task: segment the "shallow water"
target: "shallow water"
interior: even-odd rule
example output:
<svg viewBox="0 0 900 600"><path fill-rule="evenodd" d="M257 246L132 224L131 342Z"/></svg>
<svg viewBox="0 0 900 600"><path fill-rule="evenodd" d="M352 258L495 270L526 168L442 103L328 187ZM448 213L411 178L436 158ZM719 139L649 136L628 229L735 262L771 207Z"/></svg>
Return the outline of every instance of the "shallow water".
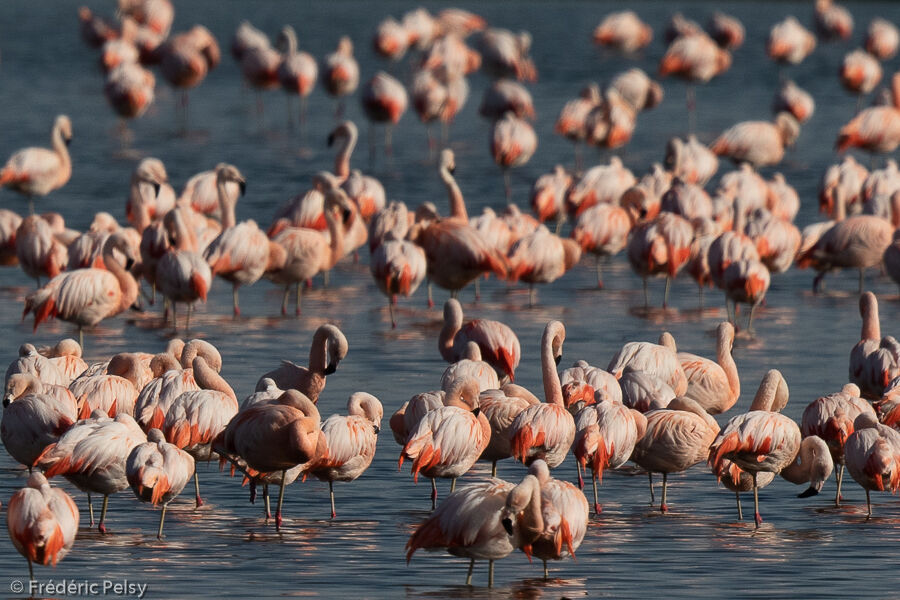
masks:
<svg viewBox="0 0 900 600"><path fill-rule="evenodd" d="M832 508L833 480L817 498L796 499L799 489L779 479L761 492L762 529L736 520L733 498L702 465L670 478L670 515L649 508L646 477L610 474L601 489L602 516L594 517L575 561L553 564L550 581L540 580L541 569L518 552L497 564L497 588L486 590L486 568L478 564L472 589L464 585L466 561L443 554L418 554L406 566L403 547L415 525L427 515L429 487L396 470L398 451L385 424L373 465L357 482L336 485L338 519L329 520L327 484L300 482L287 488L283 533L262 522L262 506L248 504L248 490L212 465L200 467L205 507L194 509L190 492L171 504L163 542L154 538L159 513L124 492L110 499L108 536L83 528L70 555L55 568L36 568L37 579L148 582L148 598L290 596L417 598L472 597L829 597L892 596L900 583L890 551L900 540L900 507L889 495L873 494L875 518L865 521L865 493L847 477L842 508ZM176 97L160 79L155 106L131 128L135 139L125 149L103 95L96 54L81 44L72 3L15 1L0 3L2 63L0 67L0 154L44 142L54 115L65 112L74 120L73 177L66 187L39 203L39 210L59 210L74 228L85 228L95 211L108 210L122 220L130 172L139 156L162 158L177 188L192 174L226 160L237 165L249 180L248 193L238 206L238 219L255 218L265 227L277 206L308 185L311 174L332 165L333 155L323 142L334 121L332 101L319 88L311 96L306 134L285 129L285 99L278 93L267 93L262 124L226 47L242 17L273 35L286 22L297 28L301 47L321 58L343 33L354 38L364 79L381 67L402 75L407 63L387 66L373 57L369 42L378 19L413 7L407 3L308 3L201 1L179 3L176 30L204 22L224 45L223 62L191 96L189 134L178 136L174 116ZM334 322L346 333L351 350L319 400L323 416L342 411L351 392L366 390L381 398L388 415L416 392L437 388L444 364L435 348L441 312L425 308L424 289L399 305L399 327L392 331L384 299L370 280L366 254L337 268L327 289L318 285L305 296L301 319L279 317L281 292L264 281L240 293L244 317L233 320L227 284L215 282L209 302L195 313L191 333L218 345L224 357L223 373L241 397L250 393L258 377L284 358L305 363L312 333L321 323ZM725 316L721 295L707 294L707 308L699 310L694 283L683 277L673 284L669 309L644 310L640 281L620 255L604 267L606 289L597 291L590 258L538 295L538 306L527 308L527 290L489 280L477 304L470 289L462 294L466 316L502 319L518 333L524 351L516 382L540 391L539 340L546 321L560 318L567 326L563 366L582 358L602 367L627 340L653 340L667 328L685 351L714 356L714 328ZM660 57L662 24L676 7L703 24L715 6L711 3L640 3L634 7L654 28L657 40L645 51L627 59L592 47L589 33L611 6L584 2L461 3L499 26L530 29L540 81L531 87L538 116L539 150L530 163L513 174L514 198L524 207L531 181L558 162L571 163L572 146L551 134L558 111L588 81L601 81L634 64L654 73ZM845 383L849 351L860 335L855 273L829 276L829 293L812 296L810 272L794 270L774 277L766 305L758 311L754 337L740 336L734 348L744 390L734 413L746 410L761 377L769 367L782 369L793 394L785 413L797 420L807 403ZM836 72L842 55L859 44L866 24L876 13L900 22L900 8L890 3L852 4L857 26L852 41L821 45L803 65L786 71L817 100L816 112L780 169L801 195L800 227L816 220L816 189L841 125L852 116L856 100L840 87ZM769 26L791 13L812 26L808 3L716 3L743 20L748 36L729 73L697 90L699 137L705 142L738 120L767 117L780 72L762 53ZM353 164L382 179L389 196L413 206L428 199L446 211L445 196L427 151L422 126L408 113L396 128L394 157L367 161L366 128L355 96L346 108L364 134ZM451 130L458 179L472 214L503 203L503 181L488 153L488 125L476 115L486 78L476 74L469 102ZM633 140L619 156L637 174L662 157L665 141L687 131L683 83L666 80L664 103L641 116ZM18 269L0 272L0 364L9 364L22 342L51 343L74 332L65 322L44 325L34 334L20 319L23 298L34 286ZM124 350L159 351L172 336L155 309L106 321L87 338L87 357L96 360ZM884 331L891 332L900 314L896 286L872 271L866 284L879 294ZM24 562L8 541L0 544L0 594L27 574ZM0 501L24 483L25 472L0 452ZM507 461L500 464L500 477L517 482L525 469ZM24 212L25 204L16 194L2 191L0 205ZM570 458L554 475L573 481L576 473ZM61 479L59 484L85 509L85 496ZM651 303L661 304L662 283L651 282ZM484 477L490 471L481 463L461 483ZM97 11L110 13L113 3L90 2ZM608 157L592 153L588 165Z"/></svg>

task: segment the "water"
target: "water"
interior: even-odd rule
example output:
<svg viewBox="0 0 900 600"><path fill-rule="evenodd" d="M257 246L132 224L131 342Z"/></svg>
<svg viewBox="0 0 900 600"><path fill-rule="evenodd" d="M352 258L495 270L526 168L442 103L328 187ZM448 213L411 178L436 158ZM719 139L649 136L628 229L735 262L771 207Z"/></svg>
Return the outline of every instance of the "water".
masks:
<svg viewBox="0 0 900 600"><path fill-rule="evenodd" d="M326 485L315 480L287 488L283 533L263 524L261 504L248 504L248 490L212 465L199 468L206 505L197 511L188 492L171 505L163 542L155 540L158 512L124 492L110 499L107 536L83 528L70 555L55 568L37 568L37 579L148 582L148 597L320 596L325 597L665 597L885 596L900 580L885 550L900 542L900 509L889 495L873 494L875 517L865 521L864 492L850 480L841 509L832 508L833 480L819 497L796 499L799 489L779 479L761 492L762 529L736 521L733 494L719 487L703 465L670 478L670 515L649 509L646 478L608 475L601 490L602 516L593 518L577 560L553 564L550 582L519 552L497 563L497 588L487 591L485 567L477 565L474 588L464 587L466 560L419 552L407 567L402 549L413 528L428 514L429 484L413 485L407 470L396 472L398 451L385 424L372 467L357 482L336 485L338 519L330 520ZM224 61L191 96L189 136L176 135L175 96L160 79L156 103L144 118L130 125L135 139L125 152L101 90L96 54L80 42L72 3L14 1L0 3L0 22L5 23L0 71L0 156L27 145L44 144L55 114L69 113L74 126L72 181L39 204L39 209L60 211L74 228L85 228L95 211L108 210L123 221L129 175L139 155L162 158L177 188L192 174L223 161L236 163L248 179L248 193L238 205L238 219L255 218L265 227L278 205L307 186L312 173L331 166L334 155L323 143L333 123L333 104L319 87L310 98L307 137L285 128L285 99L278 93L265 94L265 123L262 127L226 46L242 17L273 35L286 22L297 28L301 47L321 58L343 33L354 37L364 79L381 67L402 75L406 64L388 66L373 57L369 42L378 19L413 7L406 3L319 3L200 1L179 3L175 30L204 22L225 48ZM224 375L243 398L261 375L285 358L305 363L313 330L330 321L345 331L351 350L319 400L323 416L344 411L348 394L361 389L380 397L388 415L416 392L437 388L444 365L436 349L440 309L426 310L423 291L400 304L398 329L392 331L384 300L370 280L365 252L358 263L341 263L326 290L318 286L305 296L303 318L280 318L280 291L264 282L241 291L244 318L232 320L229 287L220 280L192 322L196 333L221 348ZM539 151L530 163L513 174L514 196L524 206L531 181L558 162L571 163L572 146L551 134L558 111L587 81L602 81L634 64L655 73L662 52L661 27L675 8L703 23L715 7L737 15L747 27L747 38L728 73L697 90L699 137L705 142L739 119L767 118L780 73L762 53L769 26L791 13L811 27L811 5L796 3L641 3L633 8L654 27L656 41L637 57L625 58L592 47L589 33L611 6L584 2L463 4L499 26L530 29L540 81L531 87L538 116ZM620 255L605 270L606 290L596 291L590 259L540 293L537 307L528 309L526 289L489 281L476 305L469 289L463 295L466 316L502 319L519 334L523 352L516 382L540 391L539 340L545 322L560 318L568 326L563 365L582 358L602 367L626 340L653 340L667 328L685 351L714 356L714 328L725 315L720 295L708 295L708 308L698 311L695 285L682 277L673 285L670 310L643 311L640 282ZM746 410L764 371L775 366L783 371L793 394L785 413L798 420L807 402L838 389L846 381L848 353L859 336L855 273L829 276L829 294L810 294L811 272L793 270L774 277L766 306L759 310L755 338L739 337L734 350L744 390L734 413ZM815 222L817 183L831 161L837 131L853 114L856 99L841 89L836 74L842 55L858 45L872 15L900 21L895 4L854 4L854 40L823 45L801 66L786 71L816 98L816 112L779 168L803 199L798 225ZM355 96L347 107L363 134L353 164L382 179L389 196L413 206L430 199L446 212L446 197L426 152L423 127L408 113L396 128L393 160L378 152L372 165L367 160L366 127ZM469 101L452 130L458 179L472 214L503 203L502 177L488 156L488 125L476 115L486 77L475 75ZM641 116L633 140L620 156L637 175L663 156L664 141L687 130L683 83L667 80L663 104ZM21 302L34 285L16 268L0 272L0 331L5 339L0 364L9 364L22 342L50 343L74 332L65 322L44 325L34 334L20 319ZM88 335L87 358L100 359L123 350L160 351L171 336L156 311L119 316ZM878 294L886 333L900 316L895 286L874 271L866 284ZM24 560L5 542L0 544L0 590L27 574ZM26 475L0 452L0 497L5 503ZM525 470L507 461L500 465L500 477L518 482ZM25 211L19 196L3 191L2 206ZM69 491L84 510L84 496L62 479L53 481ZM575 480L571 458L554 475ZM661 304L662 282L651 283L651 302ZM486 465L478 465L461 483L487 475ZM113 3L92 2L92 9L110 13ZM590 154L588 165L607 157Z"/></svg>

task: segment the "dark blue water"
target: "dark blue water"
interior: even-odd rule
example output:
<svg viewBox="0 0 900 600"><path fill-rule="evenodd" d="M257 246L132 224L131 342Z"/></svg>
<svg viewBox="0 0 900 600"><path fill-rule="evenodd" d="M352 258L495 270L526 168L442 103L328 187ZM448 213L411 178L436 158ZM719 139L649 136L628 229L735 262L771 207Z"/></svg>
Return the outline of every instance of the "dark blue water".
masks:
<svg viewBox="0 0 900 600"><path fill-rule="evenodd" d="M82 529L70 555L55 568L37 568L38 580L127 580L149 584L148 598L285 596L369 597L833 597L893 597L900 582L892 552L900 541L900 507L892 496L875 494L875 518L865 521L864 492L851 481L844 489L844 507L832 508L833 481L818 498L796 499L799 489L779 479L761 493L764 528L736 522L732 496L701 465L671 479L668 516L649 509L646 478L610 475L601 490L604 514L593 518L576 560L553 565L549 582L519 552L497 564L497 588L487 591L485 567L477 567L474 588L464 587L466 560L419 553L407 567L402 549L415 525L427 516L429 487L396 470L398 447L384 429L373 465L357 482L336 485L338 518L330 521L326 484L296 483L287 489L283 533L263 524L261 505L250 505L247 489L212 465L200 468L206 506L196 511L189 493L170 506L164 542L154 538L158 513L124 492L110 499L109 536ZM222 64L191 94L189 134L181 137L174 119L177 97L159 80L156 104L132 125L133 139L126 150L103 95L96 54L81 43L72 2L8 0L0 4L0 157L26 145L45 144L54 115L64 112L73 118L73 177L67 186L39 203L39 210L59 210L72 228L85 228L96 211L107 210L123 221L130 173L139 156L162 158L177 188L191 175L224 160L236 164L248 179L248 193L238 205L238 219L254 218L265 228L278 205L308 186L312 174L333 164L325 139L333 123L333 102L318 88L310 98L306 137L285 127L285 100L280 93L265 94L262 122L226 48L240 19L247 18L272 36L287 22L297 29L301 48L321 58L344 33L353 36L364 80L382 67L402 76L407 64L387 65L374 57L369 44L377 21L389 14L399 17L412 3L191 1L178 3L175 30L205 23L226 49ZM444 366L435 347L441 310L426 310L423 291L399 306L400 327L392 331L384 300L370 280L365 253L359 263L340 264L326 290L319 285L305 297L303 318L280 318L280 291L264 282L242 291L243 318L232 320L229 287L219 281L192 321L196 333L219 347L224 357L223 374L243 398L260 375L285 358L305 363L313 330L325 321L338 324L349 339L350 352L320 398L323 416L344 411L348 394L361 389L380 397L388 415L416 392L437 388ZM558 110L589 81L603 81L634 64L653 74L663 51L660 32L670 12L677 9L702 23L716 7L739 16L748 36L728 73L697 90L698 126L703 142L738 120L767 118L780 72L763 54L769 26L791 13L811 27L812 6L804 3L629 3L655 30L656 40L638 56L626 58L594 48L589 35L602 16L619 5L582 2L462 3L498 26L531 30L539 81L531 87L537 112L538 151L529 164L513 173L514 197L524 207L531 182L558 162L571 163L572 147L551 133ZM537 307L527 308L527 290L490 280L476 305L470 290L462 294L467 317L501 318L518 332L524 351L516 382L540 391L539 339L545 322L560 318L568 327L563 364L582 358L602 367L626 340L653 340L667 328L685 351L714 356L714 329L726 313L715 295L698 311L695 284L683 278L674 283L668 310L643 311L640 282L620 255L605 269L606 289L597 292L590 259L539 294ZM737 339L734 352L744 391L734 412L745 411L763 373L772 366L782 370L792 390L787 414L797 419L808 402L845 384L849 351L859 336L855 273L833 275L826 296L810 294L811 273L795 270L774 277L765 308L759 309L755 337ZM803 200L798 225L816 222L816 187L826 166L836 160L832 148L838 129L853 115L856 99L841 88L836 74L843 54L861 44L864 27L875 14L900 22L900 6L890 3L853 3L856 27L852 41L820 45L805 63L786 72L816 97L816 111L780 168ZM355 97L347 109L364 134L353 164L382 179L389 197L415 206L427 199L446 211L445 194L427 154L423 127L408 113L395 129L395 156L368 161L365 123ZM472 215L504 203L502 179L488 152L488 125L476 115L486 77L472 76L470 99L451 131L458 180ZM638 175L663 157L664 143L687 130L684 84L665 80L665 101L640 117L633 140L619 156ZM22 342L51 343L74 332L66 323L51 323L32 334L30 323L19 322L23 298L34 286L17 268L0 272L0 364L9 364ZM122 350L159 352L171 336L157 312L129 313L102 324L88 339L87 358L102 359ZM900 314L896 286L873 271L867 284L880 296L883 330L891 334ZM26 563L7 541L0 544L0 595L18 578L27 578ZM4 452L0 457L0 498L4 503L24 481L24 473ZM500 465L500 477L518 482L525 470L509 462ZM24 212L22 198L3 190L0 205ZM558 469L555 476L575 480L572 459ZM84 496L63 480L58 482L83 507ZM95 11L110 13L114 3L90 2ZM653 283L651 302L661 304L661 283ZM480 464L462 482L488 474ZM594 153L588 165L608 158ZM444 5L425 3L434 13Z"/></svg>

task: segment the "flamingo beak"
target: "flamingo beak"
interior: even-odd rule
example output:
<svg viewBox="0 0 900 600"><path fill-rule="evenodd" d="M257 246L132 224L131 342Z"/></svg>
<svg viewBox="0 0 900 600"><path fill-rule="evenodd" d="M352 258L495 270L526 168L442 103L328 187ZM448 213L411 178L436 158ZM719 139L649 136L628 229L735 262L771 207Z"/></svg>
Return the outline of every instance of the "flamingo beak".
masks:
<svg viewBox="0 0 900 600"><path fill-rule="evenodd" d="M509 535L513 535L513 530L511 518L507 517L502 519L502 524L505 530L508 534Z"/></svg>

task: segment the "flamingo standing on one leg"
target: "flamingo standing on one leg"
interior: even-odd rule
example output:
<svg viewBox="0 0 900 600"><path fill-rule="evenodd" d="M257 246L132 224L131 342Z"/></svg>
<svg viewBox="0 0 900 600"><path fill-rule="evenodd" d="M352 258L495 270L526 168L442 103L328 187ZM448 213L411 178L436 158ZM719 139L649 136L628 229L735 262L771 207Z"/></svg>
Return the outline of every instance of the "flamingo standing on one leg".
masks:
<svg viewBox="0 0 900 600"><path fill-rule="evenodd" d="M490 150L496 164L500 166L503 171L505 186L505 192L507 201L511 200L512 193L509 169L524 165L530 160L537 148L537 138L533 127L527 122L515 116L512 112L507 112L503 117L494 123L490 142Z"/></svg>
<svg viewBox="0 0 900 600"><path fill-rule="evenodd" d="M327 93L338 100L336 115L339 119L344 111L343 101L342 97L353 93L359 85L359 66L353 55L353 43L349 37L343 36L339 41L336 51L326 56L324 62L323 84Z"/></svg>
<svg viewBox="0 0 900 600"><path fill-rule="evenodd" d="M501 322L487 319L475 319L463 325L463 310L458 300L450 298L444 305L444 323L438 339L438 347L442 357L448 362L456 362L461 358L469 342L476 342L481 352L482 359L493 367L500 377L506 377L513 382L515 378L515 370L519 364L521 356L520 342L510 327Z"/></svg>

